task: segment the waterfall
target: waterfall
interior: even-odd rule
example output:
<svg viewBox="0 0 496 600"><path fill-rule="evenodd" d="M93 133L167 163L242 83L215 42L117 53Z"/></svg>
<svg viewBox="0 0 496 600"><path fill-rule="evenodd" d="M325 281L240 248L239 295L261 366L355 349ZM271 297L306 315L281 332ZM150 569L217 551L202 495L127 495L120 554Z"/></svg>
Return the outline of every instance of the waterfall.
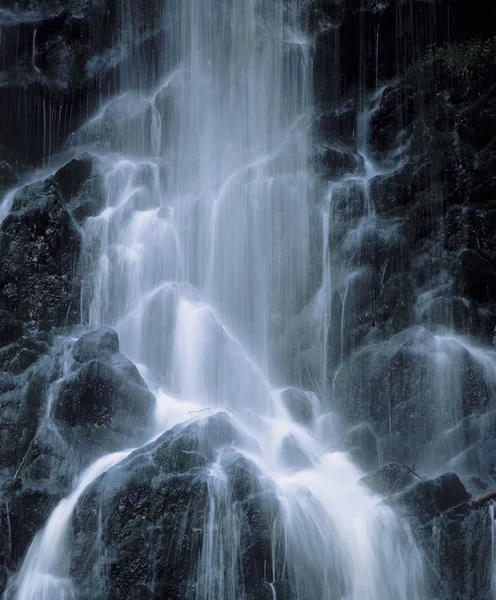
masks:
<svg viewBox="0 0 496 600"><path fill-rule="evenodd" d="M69 576L70 556L67 551L70 540L70 520L74 509L79 499L89 485L100 475L121 461L133 451L128 450L104 456L91 465L81 476L75 489L70 496L62 501L53 512L44 528L34 539L28 551L17 577L18 585L14 597L18 600L70 600L76 598L76 594L72 587ZM5 594L7 598L11 597L8 588Z"/></svg>
<svg viewBox="0 0 496 600"><path fill-rule="evenodd" d="M295 600L423 600L428 598L422 555L408 526L359 482L363 474L344 453L334 451L313 420L302 424L292 415L284 400L288 388L274 385L274 357L279 335L309 302L317 313L315 335L321 346L325 371L328 353L344 358L347 346L344 335L354 273L342 273L341 283L330 276L327 240L336 189L350 185L350 177L334 184L323 204L316 196L311 164L311 45L298 28L297 11L281 0L182 0L179 4L181 27L174 42L180 49L180 63L146 99L128 94L108 104L81 131L80 141L88 140L104 119L134 118L136 124L118 129L118 153L101 152L105 168L106 206L98 216L88 218L84 226L86 279L93 283L83 318L93 328L109 324L117 329L123 351L140 366L158 400L156 431L166 429L195 411L229 411L238 426L257 439L259 452L245 452L261 470L260 485L275 490L282 506L280 529L273 534L273 544L283 559L267 567L266 582L276 599L276 584L283 576L291 582ZM17 600L77 598L66 563L71 517L79 498L95 478L125 458L130 450L100 458L82 476L73 493L58 505L42 532L34 539L18 575ZM240 519L225 492L223 464L220 458L209 470L209 515L193 587L197 600L238 600ZM367 183L378 169L366 152L366 124L379 96L360 118L360 152L365 174L354 181L365 190L362 219L353 236L366 235L376 218ZM334 340L328 311L334 286L344 283L340 337ZM319 241L323 265L311 265L311 231L316 219L325 239ZM328 414L327 398L305 394L315 418ZM312 289L311 280L320 267L324 270L320 289Z"/></svg>

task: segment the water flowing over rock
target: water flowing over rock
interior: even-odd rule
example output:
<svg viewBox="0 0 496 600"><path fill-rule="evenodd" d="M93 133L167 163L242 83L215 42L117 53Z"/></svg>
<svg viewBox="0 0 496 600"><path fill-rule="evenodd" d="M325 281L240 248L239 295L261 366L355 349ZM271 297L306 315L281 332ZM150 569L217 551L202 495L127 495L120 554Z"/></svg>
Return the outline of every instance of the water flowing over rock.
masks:
<svg viewBox="0 0 496 600"><path fill-rule="evenodd" d="M461 0L203 0L153 1L6 0L0 9L0 511L0 594L3 600L470 600L494 600L496 587L496 349L496 179L495 8L470 7Z"/></svg>

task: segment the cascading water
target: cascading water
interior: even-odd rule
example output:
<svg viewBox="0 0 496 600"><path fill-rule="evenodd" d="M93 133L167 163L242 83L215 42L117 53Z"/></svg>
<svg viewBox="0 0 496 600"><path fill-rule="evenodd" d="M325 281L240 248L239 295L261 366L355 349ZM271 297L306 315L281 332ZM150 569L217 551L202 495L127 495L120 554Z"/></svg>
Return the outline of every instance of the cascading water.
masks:
<svg viewBox="0 0 496 600"><path fill-rule="evenodd" d="M256 438L260 452L247 453L263 473L262 485L275 490L282 503L281 531L274 535L274 548L283 548L283 564L270 566L266 581L276 598L275 584L284 571L297 599L354 600L422 600L428 597L422 557L408 528L359 482L361 473L344 454L328 451L335 439L321 435L313 422L302 425L292 418L283 401L284 391L271 386L273 354L278 333L311 299L311 225L315 215L310 159L310 47L299 34L295 17L284 1L212 0L197 2L181 2L181 29L177 34L182 60L163 88L146 100L125 96L97 116L78 139L84 141L111 110L144 111L138 129L120 132L123 156L105 155L107 204L101 215L89 218L84 226L86 279L83 303L90 297L90 306L83 317L92 328L110 324L117 329L124 352L139 364L158 395L157 429L169 428L195 410L227 410L238 426ZM64 547L72 511L85 489L98 475L128 455L124 453L106 456L88 469L73 493L56 508L41 535L34 541L17 576L17 600L40 597L46 600L67 600L77 594L67 579ZM223 488L222 461L211 465L209 517L199 560L195 597L202 600L239 599L237 548L241 534L238 516ZM362 146L365 174L357 183L365 189L364 220L356 235L366 233L369 221L375 218L367 183L374 169ZM328 340L329 322L319 314L317 331L343 358L345 338ZM333 282L326 273L315 306L329 303ZM324 238L332 215L333 190L329 207L322 210ZM311 394L306 395L316 417L327 411ZM343 295L341 333L352 274L348 273ZM329 249L321 252L327 271Z"/></svg>

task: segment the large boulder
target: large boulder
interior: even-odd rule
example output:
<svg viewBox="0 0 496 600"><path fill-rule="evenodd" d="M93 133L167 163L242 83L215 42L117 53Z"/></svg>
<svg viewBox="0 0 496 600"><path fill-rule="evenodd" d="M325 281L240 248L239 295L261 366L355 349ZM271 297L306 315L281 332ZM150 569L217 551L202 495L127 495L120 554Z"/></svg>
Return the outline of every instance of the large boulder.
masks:
<svg viewBox="0 0 496 600"><path fill-rule="evenodd" d="M397 334L387 341L367 347L348 359L338 371L334 381L334 409L352 423L370 423L380 438L387 439L386 447L389 453L399 452L404 458L408 457L418 464L423 460L435 459L430 447L433 436L457 424L457 420L472 414L481 414L493 406L490 378L477 353L449 337L437 338L425 328L415 327ZM444 381L451 381L450 394L445 395L439 383ZM459 445L450 447L453 455L464 449ZM445 412L449 404L451 413Z"/></svg>
<svg viewBox="0 0 496 600"><path fill-rule="evenodd" d="M10 572L16 569L35 533L40 530L56 504L71 491L75 479L90 463L105 454L132 446L136 439L151 436L153 411L155 402L134 365L119 353L119 343L116 332L107 327L83 335L76 341L64 337L56 338L42 332L16 331L10 344L0 349L0 447L0 531L7 531L2 524L8 524L9 538L2 547L7 549L0 557L0 566ZM20 359L27 352L30 358L26 365Z"/></svg>
<svg viewBox="0 0 496 600"><path fill-rule="evenodd" d="M62 200L65 206L77 221L81 222L88 217L97 216L101 211L105 203L106 198L102 173L102 165L99 159L87 153L77 156L58 170L54 176Z"/></svg>
<svg viewBox="0 0 496 600"><path fill-rule="evenodd" d="M0 251L2 258L0 266L0 309L6 310L23 321L34 321L44 328L74 324L79 318L79 284L77 274L77 265L80 253L81 235L71 216L65 207L56 183L52 177L25 187L15 195L11 212L0 225Z"/></svg>
<svg viewBox="0 0 496 600"><path fill-rule="evenodd" d="M76 342L73 349L76 371L60 383L57 399L54 406L54 415L56 419L72 427L85 425L97 428L103 428L131 437L135 435L145 435L149 426L155 404L154 399L133 363L119 353L119 346L116 332L107 327L84 335Z"/></svg>
<svg viewBox="0 0 496 600"><path fill-rule="evenodd" d="M79 501L72 523L74 541L71 560L71 573L79 594L89 599L101 598L104 591L110 587L122 597L153 597L168 598L183 597L197 589L204 597L218 576L241 596L257 598L254 591L273 578L273 565L279 561L273 552L272 535L278 521L279 503L273 492L260 492L260 474L253 463L231 448L232 442L241 447L254 443L238 430L231 418L224 413L217 413L206 418L179 425L161 436L158 440L134 453L122 464L112 469L93 483ZM217 541L212 547L208 542L208 534L213 521L217 525ZM234 538L241 543L235 553L231 554ZM216 570L227 563L231 567L225 571ZM105 565L98 558L106 555ZM212 467L218 456L221 462Z"/></svg>
<svg viewBox="0 0 496 600"><path fill-rule="evenodd" d="M131 87L135 84L142 89L153 87L178 60L178 48L173 44L167 44L167 53L164 46L166 28L177 29L180 7L174 3L165 5L157 0L145 3L132 0L125 7L114 0L102 0L98 2L32 0L17 2L8 1L6 9L3 2L0 17L3 45L8 50L1 56L0 119L4 125L0 132L0 147L4 146L14 158L8 161L16 167L37 167L44 163L64 145L69 135L76 130L100 108L102 102L121 92L121 75L126 72L126 84ZM147 63L146 71L141 67Z"/></svg>
<svg viewBox="0 0 496 600"><path fill-rule="evenodd" d="M379 460L378 445L374 434L368 425L358 425L349 431L333 445L333 449L346 452L357 466L365 471L370 471L377 468Z"/></svg>
<svg viewBox="0 0 496 600"><path fill-rule="evenodd" d="M314 416L313 407L307 394L301 390L293 388L287 388L281 392L281 399L288 412L295 422L305 425L309 425L313 420Z"/></svg>
<svg viewBox="0 0 496 600"><path fill-rule="evenodd" d="M396 507L400 506L413 515L413 517L418 523L423 525L450 509L467 502L471 499L471 495L467 491L457 475L453 473L446 473L434 479L425 481L421 481L406 489L387 501L391 505Z"/></svg>
<svg viewBox="0 0 496 600"><path fill-rule="evenodd" d="M464 600L471 598L489 598L492 578L491 553L491 533L493 525L491 515L486 506L479 509L474 508L469 501L471 497L455 473L446 473L434 479L418 482L385 501L405 516L412 525L415 537L426 555L430 566L427 571L437 583L437 597Z"/></svg>
<svg viewBox="0 0 496 600"><path fill-rule="evenodd" d="M414 476L402 466L397 463L389 462L378 469L362 477L359 481L375 492L387 496L401 491L415 482Z"/></svg>

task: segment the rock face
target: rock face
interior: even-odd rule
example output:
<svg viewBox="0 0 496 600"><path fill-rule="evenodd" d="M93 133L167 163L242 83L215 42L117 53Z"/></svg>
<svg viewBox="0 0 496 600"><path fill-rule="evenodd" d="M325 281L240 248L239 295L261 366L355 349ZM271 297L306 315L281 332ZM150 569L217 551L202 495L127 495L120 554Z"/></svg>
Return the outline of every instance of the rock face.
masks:
<svg viewBox="0 0 496 600"><path fill-rule="evenodd" d="M491 587L491 517L487 507L483 510L474 510L469 503L470 496L460 480L454 473L447 473L435 479L418 482L387 500L389 504L405 514L413 525L415 535L432 560L432 577L438 580L437 595L442 598L455 598L461 600L474 597L481 598L489 598Z"/></svg>
<svg viewBox="0 0 496 600"><path fill-rule="evenodd" d="M184 597L194 592L201 594L205 578L220 577L219 586L228 585L246 598L266 598L259 590L266 588L267 598L270 591L267 581L272 581L271 568L279 559L273 554L272 535L278 518L279 502L271 491L261 492L260 475L255 465L231 448L232 443L239 447L253 447L254 441L245 438L225 413L217 413L209 417L176 426L152 444L132 454L119 469L113 469L95 482L80 500L73 519L74 544L71 562L73 576L81 596L89 599L101 597L109 586L120 596L128 598L169 598ZM225 543L224 551L217 543L213 548L208 545L206 533L210 518L216 520L217 534ZM220 464L226 479L220 480L207 468L220 452ZM241 547L236 555L230 555L229 539L240 533ZM237 568L243 573L243 580L232 579ZM221 565L231 565L226 571L215 571ZM107 556L107 565L98 559ZM105 515L102 523L99 514Z"/></svg>
<svg viewBox="0 0 496 600"><path fill-rule="evenodd" d="M302 314L293 316L287 331L278 326L277 356L284 386L281 399L292 419L311 433L319 413L302 389L318 393L323 411L335 410L339 425L322 423L322 445L347 454L366 474L360 481L410 521L441 585L437 597L452 600L487 599L491 589L491 513L469 503L471 495L486 493L496 476L496 355L493 348L496 328L496 113L494 7L472 6L461 0L309 0L299 4L302 28L312 41L315 108L312 163L316 191L325 190L313 211L325 213L324 235L311 233L312 281L322 278L330 291L326 306L318 305L329 331L316 322L312 288ZM85 319L87 289L81 283L82 229L86 220L101 214L106 202L103 161L87 152L167 155L167 143L175 137L176 94L170 92L182 76L160 85L161 78L177 65L178 48L166 43L169 29L179 30L182 2L6 0L0 10L2 49L0 63L0 197L19 184L0 229L0 594L32 539L83 468L103 454L144 442L150 434L155 401L135 366L120 353L117 333L107 328L69 338ZM278 537L280 503L254 463L241 454L241 449L257 454L256 444L240 432L224 412L174 428L95 481L79 501L72 523L71 573L81 599L203 598L206 578L220 573L237 597L249 600L295 599L289 582L274 575L285 572ZM286 435L279 450L281 463L295 472L313 465L293 434ZM213 519L225 549L240 539L237 554L212 554L205 531ZM433 480L417 481L394 457L424 472L448 472ZM52 175L35 182L31 170L63 163ZM151 348L150 367L163 368L158 348ZM150 177L146 164L135 185L145 187ZM160 89L151 102L137 94ZM157 315L163 319L162 300L157 295ZM141 195L134 208L146 208Z"/></svg>
<svg viewBox="0 0 496 600"><path fill-rule="evenodd" d="M77 341L47 333L34 333L7 313L1 311L0 377L0 567L4 573L14 572L36 532L40 530L59 501L71 491L74 478L90 463L106 453L119 450L150 436L155 402L134 365L119 353L119 343L115 331L105 328L82 335Z"/></svg>
<svg viewBox="0 0 496 600"><path fill-rule="evenodd" d="M164 58L163 41L167 27L177 27L178 7L166 5L155 0L146 4L131 0L123 4L110 0L99 2L31 0L23 2L4 2L0 16L3 44L6 50L0 59L0 119L4 125L0 134L0 151L3 147L10 157L5 159L16 167L35 167L46 161L65 144L69 135L78 129L100 106L102 99L109 98L122 88L136 84L143 89L155 85L174 64L175 50L169 47L170 65ZM139 66L146 63L146 69Z"/></svg>
<svg viewBox="0 0 496 600"><path fill-rule="evenodd" d="M11 211L0 225L0 250L2 257L0 268L0 309L8 311L17 318L27 322L32 322L44 329L76 324L80 318L80 285L78 268L81 251L81 233L78 225L85 217L93 215L102 208L104 199L101 177L98 171L98 161L84 154L64 166L53 176L21 188L14 196Z"/></svg>

